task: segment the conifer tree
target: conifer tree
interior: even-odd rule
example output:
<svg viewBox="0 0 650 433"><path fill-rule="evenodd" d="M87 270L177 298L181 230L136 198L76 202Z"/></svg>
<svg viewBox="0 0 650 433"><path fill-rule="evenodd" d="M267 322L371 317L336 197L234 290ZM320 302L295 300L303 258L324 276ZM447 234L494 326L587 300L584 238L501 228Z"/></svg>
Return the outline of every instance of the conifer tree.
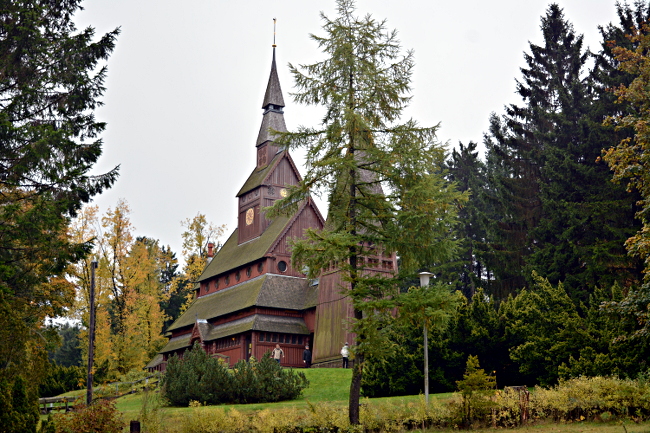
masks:
<svg viewBox="0 0 650 433"><path fill-rule="evenodd" d="M630 290L624 300L613 305L617 311L635 319L639 326L634 335L646 339L650 328L650 247L650 171L650 163L648 159L650 144L648 129L650 122L650 44L650 27L646 22L639 27L630 28L630 37L631 46L617 46L612 49L621 70L633 76L633 80L627 85L621 85L615 90L618 101L626 105L627 109L608 119L609 124L614 124L620 131L632 130L634 135L623 139L615 146L610 147L605 153L604 158L614 172L614 179L619 182L626 182L628 190L637 190L641 197L637 216L641 222L641 228L625 242L630 254L643 260L644 278L642 284Z"/></svg>
<svg viewBox="0 0 650 433"><path fill-rule="evenodd" d="M600 151L613 137L601 125L603 114L585 67L589 54L582 46L582 36L577 35L559 7L553 3L542 20L543 46L530 45L530 53L525 56L528 67L522 69L523 80L518 83L518 91L524 102L522 106L511 105L502 119L493 117L487 145L492 185L501 218L497 223L493 245L497 258L514 258L515 267L501 271L500 280L517 281L517 286L510 285L509 292L530 283L531 272L536 271L555 284L562 281L573 299L587 302L590 289L597 285L629 280L633 269L621 246L633 225L633 198L625 194L622 188L611 183L611 175L605 165L599 162Z"/></svg>
<svg viewBox="0 0 650 433"><path fill-rule="evenodd" d="M65 236L67 224L84 203L113 184L117 177L117 168L103 175L90 175L90 171L102 153L102 142L99 136L106 126L95 119L93 112L101 104L106 68L101 65L112 52L119 29L96 38L91 27L78 32L71 17L81 8L81 0L58 2L42 0L26 1L0 0L0 219L3 223L0 239L0 328L10 333L0 338L0 394L19 376L24 376L30 405L37 403L32 399L39 380L38 366L43 355L43 334L40 328L46 315L60 316L73 300L72 285L63 283L63 273L68 264L85 256L91 247L87 244L76 244Z"/></svg>
<svg viewBox="0 0 650 433"><path fill-rule="evenodd" d="M342 288L354 308L355 358L350 394L349 414L351 423L358 424L361 379L366 355L381 356L385 320L389 318L398 291L395 279L386 278L364 271L363 257L372 254L378 246L388 252L399 252L402 273L414 272L423 263L439 263L449 260L457 245L451 234L456 221L457 203L466 200L443 176L445 151L435 138L436 127L420 127L413 119L399 124L403 109L409 101L410 81L414 64L412 52L402 53L395 32L386 30L384 21L377 21L369 15L362 18L355 16L354 1L337 0L338 17L333 20L322 14L326 36L311 36L326 55L325 60L310 65L290 66L296 82L297 92L294 96L299 103L323 106L326 110L319 128L302 127L296 132L278 134L276 141L288 148L306 148L307 173L299 185L290 189L287 197L275 203L272 214L293 209L312 192L327 191L329 206L326 228L322 231L308 230L306 240L294 243L292 260L299 266L306 265L312 278L333 262L339 267L344 284Z"/></svg>
<svg viewBox="0 0 650 433"><path fill-rule="evenodd" d="M476 142L471 142L467 146L460 142L458 148L453 149L447 162L448 172L448 179L456 183L460 191L470 193L469 202L459 210L459 218L461 223L458 229L458 235L461 240L459 259L445 266L444 272L449 275L451 281L456 281L456 288L462 291L468 299L472 298L478 286L489 289L491 279L486 277L490 272L490 267L486 261L487 229L487 221L494 218L488 202L485 198L485 192L488 187L486 175L486 165L479 157Z"/></svg>
<svg viewBox="0 0 650 433"><path fill-rule="evenodd" d="M557 121L563 110L562 104L580 90L580 73L587 56L582 50L582 36L576 36L571 25L564 19L563 12L556 4L552 4L542 19L541 29L544 37L543 45L530 44L530 53L525 53L526 68L521 68L522 80L517 82L517 92L523 100L523 105L509 105L502 119L495 116L491 119L490 133L486 139L492 178L501 217L496 231L497 237L494 250L504 263L512 263L515 267L500 275L500 280L511 280L508 292L525 285L525 276L522 272L533 249L534 240L532 230L537 227L543 214L540 189L545 180L543 169L549 148L556 132Z"/></svg>

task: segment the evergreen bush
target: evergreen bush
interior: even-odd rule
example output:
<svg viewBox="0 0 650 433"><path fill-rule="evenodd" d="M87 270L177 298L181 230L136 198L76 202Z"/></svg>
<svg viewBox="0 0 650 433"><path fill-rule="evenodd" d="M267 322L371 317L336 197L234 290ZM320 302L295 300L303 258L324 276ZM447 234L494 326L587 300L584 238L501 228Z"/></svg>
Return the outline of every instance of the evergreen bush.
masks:
<svg viewBox="0 0 650 433"><path fill-rule="evenodd" d="M309 383L303 373L283 368L267 354L259 361L252 357L249 361L240 360L231 371L221 360L210 356L196 343L193 348L185 353L183 359L174 355L169 359L166 371L162 381L162 387L165 398L174 406L187 406L193 401L205 404L244 403L273 402L297 398Z"/></svg>
<svg viewBox="0 0 650 433"><path fill-rule="evenodd" d="M59 395L69 391L85 388L87 375L85 367L75 366L71 366L51 365L48 370L48 374L44 382L39 385L39 397L51 397Z"/></svg>

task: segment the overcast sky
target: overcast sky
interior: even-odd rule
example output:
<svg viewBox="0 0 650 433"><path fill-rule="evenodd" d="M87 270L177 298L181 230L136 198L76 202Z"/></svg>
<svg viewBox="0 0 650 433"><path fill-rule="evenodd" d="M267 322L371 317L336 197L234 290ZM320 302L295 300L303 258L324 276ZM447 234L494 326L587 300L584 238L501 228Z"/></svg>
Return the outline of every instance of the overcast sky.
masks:
<svg viewBox="0 0 650 433"><path fill-rule="evenodd" d="M308 64L323 58L309 34L323 35L319 12L335 17L335 1L277 0L87 0L76 18L79 27L94 26L98 35L120 26L122 32L109 62L104 106L97 111L97 118L108 123L104 136L104 154L96 168L99 173L121 164L119 180L113 188L94 200L103 213L123 197L132 209L131 219L137 235L153 237L181 255L180 221L202 212L211 222L228 225L228 235L236 226L236 193L255 166L255 142L262 118L261 106L271 64L273 33L273 18L277 18L277 51L278 71L285 98L285 120L290 131L300 125L317 125L322 110L296 105L289 94L294 86L286 64ZM406 114L425 126L440 123L439 139L452 145L481 140L491 112L502 113L504 104L516 102L515 83L529 42L541 43L540 19L550 3L543 0L497 0L433 1L357 0L357 13L387 20L387 28L398 30L403 49L414 49L416 63L413 80L413 101ZM615 0L558 0L576 31L585 35L585 45L597 52L600 42L598 26L615 21ZM300 155L292 155L300 166Z"/></svg>

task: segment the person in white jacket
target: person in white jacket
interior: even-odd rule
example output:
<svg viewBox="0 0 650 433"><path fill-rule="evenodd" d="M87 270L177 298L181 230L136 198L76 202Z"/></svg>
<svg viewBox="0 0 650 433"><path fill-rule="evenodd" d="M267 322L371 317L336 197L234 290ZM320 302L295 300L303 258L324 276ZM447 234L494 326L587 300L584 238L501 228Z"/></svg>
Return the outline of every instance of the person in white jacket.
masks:
<svg viewBox="0 0 650 433"><path fill-rule="evenodd" d="M341 352L342 360L342 368L348 368L349 352L349 346L347 342L346 342L342 348L340 354Z"/></svg>

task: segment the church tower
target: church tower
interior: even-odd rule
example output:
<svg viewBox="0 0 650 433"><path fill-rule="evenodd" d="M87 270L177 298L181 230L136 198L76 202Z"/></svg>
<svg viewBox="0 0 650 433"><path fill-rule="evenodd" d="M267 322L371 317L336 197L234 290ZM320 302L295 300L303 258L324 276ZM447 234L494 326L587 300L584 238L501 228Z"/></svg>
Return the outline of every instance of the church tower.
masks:
<svg viewBox="0 0 650 433"><path fill-rule="evenodd" d="M271 70L262 106L264 111L261 125L255 144L257 152L253 170L237 194L238 206L237 227L206 267L198 280L194 303L166 330L170 341L160 352L164 361L159 369L164 369L164 363L171 354L183 352L198 341L209 354L226 358L231 366L241 359L259 358L279 343L286 354L282 365L294 367L303 366L302 355L305 345L313 341L316 304L318 299L318 287L291 264L291 239L303 237L306 228L323 228L324 220L311 198L304 201L292 215L267 218L264 209L286 194L286 189L300 181L300 175L288 151L280 149L274 142L274 131L285 132L284 101L277 72L274 46Z"/></svg>
<svg viewBox="0 0 650 433"><path fill-rule="evenodd" d="M273 204L276 200L284 195L288 186L297 184L300 178L297 170L291 158L287 152L282 152L273 140L273 131L286 132L283 108L285 106L277 72L275 56L275 48L273 48L273 57L269 79L262 106L264 111L261 125L256 142L257 154L256 166L251 175L237 194L238 200L238 244L243 243L260 236L268 227L270 222L264 215L263 209Z"/></svg>

